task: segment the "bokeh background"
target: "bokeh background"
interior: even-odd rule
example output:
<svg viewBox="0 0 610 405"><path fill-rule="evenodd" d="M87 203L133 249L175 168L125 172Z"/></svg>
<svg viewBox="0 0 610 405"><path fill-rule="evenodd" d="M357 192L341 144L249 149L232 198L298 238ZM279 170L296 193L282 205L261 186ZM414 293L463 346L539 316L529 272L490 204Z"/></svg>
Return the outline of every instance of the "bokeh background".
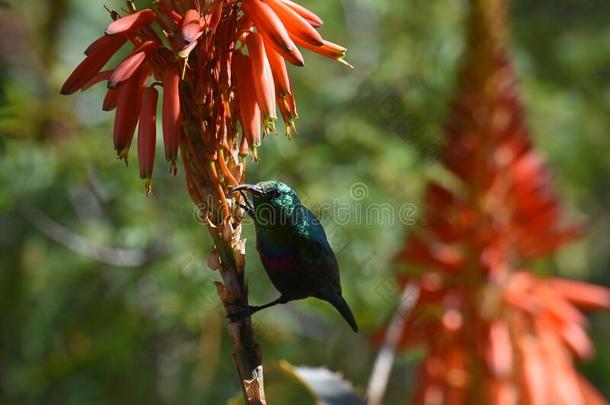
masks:
<svg viewBox="0 0 610 405"><path fill-rule="evenodd" d="M103 85L69 98L59 97L59 86L82 57L82 50L101 33L109 20L101 5L120 7L119 1L27 0L0 2L0 332L0 404L72 404L143 403L218 404L241 395L213 282L219 277L205 266L211 243L187 195L183 176L169 176L161 159L157 163L153 197L147 198L135 164L127 168L113 157L111 114L100 112ZM364 333L355 336L329 306L308 300L257 314L254 322L264 353L268 397L275 403L313 403L310 395L275 364L284 359L296 365L324 366L341 372L363 392L377 351L368 336L384 324L398 301L391 259L420 220L420 201L426 180L442 175L436 160L442 144L442 127L463 43L466 2L451 0L302 0L303 4L325 18L322 35L351 49L347 59L357 67L353 71L308 53L305 68L291 71L299 104L298 137L290 141L281 136L264 143L259 164L250 166L249 182L275 178L294 185L309 206L347 205L354 221L336 221L336 211L325 209L322 216L341 265L344 290ZM512 2L512 51L535 143L555 173L555 188L564 199L568 218L588 224L587 236L534 266L542 274L554 274L610 285L610 3L604 0L516 0ZM598 354L579 368L609 398L610 392L610 313L592 315L591 332ZM414 351L399 355L390 383L387 404L405 403L412 390L414 367L422 354ZM262 303L277 296L260 265L254 249L252 226L246 226L251 302ZM357 221L357 212L374 204L416 207L406 222L385 220ZM365 191L355 197L355 187Z"/></svg>

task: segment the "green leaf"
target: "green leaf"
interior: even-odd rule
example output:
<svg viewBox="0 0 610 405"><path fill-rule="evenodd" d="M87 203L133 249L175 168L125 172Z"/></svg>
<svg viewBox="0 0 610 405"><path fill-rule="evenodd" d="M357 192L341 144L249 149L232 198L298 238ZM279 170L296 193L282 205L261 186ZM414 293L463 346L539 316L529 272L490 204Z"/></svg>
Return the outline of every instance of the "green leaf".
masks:
<svg viewBox="0 0 610 405"><path fill-rule="evenodd" d="M279 364L280 369L296 379L312 393L316 397L317 403L324 405L364 405L365 401L356 391L352 383L344 379L342 375L331 371L323 367L314 367L294 366L285 361L281 361Z"/></svg>

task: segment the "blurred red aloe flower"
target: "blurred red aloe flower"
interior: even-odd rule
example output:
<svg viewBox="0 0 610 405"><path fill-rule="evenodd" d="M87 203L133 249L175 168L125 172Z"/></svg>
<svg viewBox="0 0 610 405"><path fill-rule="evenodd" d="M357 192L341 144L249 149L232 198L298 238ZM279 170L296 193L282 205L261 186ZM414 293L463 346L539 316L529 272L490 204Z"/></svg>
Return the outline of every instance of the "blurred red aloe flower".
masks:
<svg viewBox="0 0 610 405"><path fill-rule="evenodd" d="M150 124L156 112L156 99L148 89L156 85L163 87L163 136L166 158L175 174L179 147L183 144L182 133L187 125L214 121L214 125L204 127L202 140L207 156L213 156L220 150L239 150L241 157L251 154L257 160L256 150L264 134L275 132L276 110L278 103L289 136L295 132L296 106L286 67L286 62L302 67L305 63L296 43L312 51L345 64L345 49L324 40L316 30L323 21L311 11L289 0L199 1L181 1L161 0L153 2L155 7L137 11L133 1L127 1L129 14L121 17L116 11L109 11L114 20L107 28L104 35L92 43L85 52L86 57L66 81L60 92L65 95L84 90L101 81L107 81L108 92L103 105L103 111L115 110L114 147L119 158L128 161L128 154L138 121ZM146 189L150 193L155 147L141 147L139 157L141 175L146 182ZM126 42L133 44L133 49L114 70L101 70ZM243 169L230 176L223 167L218 167L234 184L243 176ZM149 128L138 132L149 138L156 133ZM241 123L242 137L239 141L235 118ZM141 144L154 144L154 140L146 139ZM245 73L240 80L234 72L241 72ZM144 103L141 96L145 93L149 94ZM216 119L205 120L210 115ZM156 32L163 32L162 39Z"/></svg>
<svg viewBox="0 0 610 405"><path fill-rule="evenodd" d="M575 405L607 404L606 400L574 369L572 357L587 358L593 354L593 346L585 331L587 320L579 310L609 308L610 289L582 282L540 277L523 267L530 260L542 257L581 234L580 226L564 225L561 220L562 209L557 197L550 189L551 178L542 158L532 147L515 83L515 77L505 46L505 25L506 5L504 0L471 0L469 33L464 62L446 130L446 147L442 160L451 180L444 184L430 182L425 199L427 224L408 237L404 248L396 257L396 263L421 269L398 275L399 285L419 286L419 298L406 320L399 346L403 349L422 344L427 353L419 368L414 404Z"/></svg>

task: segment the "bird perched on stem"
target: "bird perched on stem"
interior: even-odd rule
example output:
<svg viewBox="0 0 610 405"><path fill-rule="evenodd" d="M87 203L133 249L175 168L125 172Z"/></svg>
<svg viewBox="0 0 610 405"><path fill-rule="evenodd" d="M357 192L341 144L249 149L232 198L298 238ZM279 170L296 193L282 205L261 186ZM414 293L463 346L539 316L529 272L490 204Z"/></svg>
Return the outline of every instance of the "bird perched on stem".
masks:
<svg viewBox="0 0 610 405"><path fill-rule="evenodd" d="M239 204L254 219L257 238L257 248L263 265L270 279L281 295L278 299L261 306L250 306L240 313L229 316L231 321L235 321L266 308L304 298L313 297L326 301L335 307L354 331L358 332L358 326L348 305L342 296L339 271L336 258L330 246L323 228L313 213L303 205L292 188L280 181L267 181L252 185L246 184L234 188L231 192L240 192L244 198L245 205ZM252 201L248 198L246 191L252 195Z"/></svg>

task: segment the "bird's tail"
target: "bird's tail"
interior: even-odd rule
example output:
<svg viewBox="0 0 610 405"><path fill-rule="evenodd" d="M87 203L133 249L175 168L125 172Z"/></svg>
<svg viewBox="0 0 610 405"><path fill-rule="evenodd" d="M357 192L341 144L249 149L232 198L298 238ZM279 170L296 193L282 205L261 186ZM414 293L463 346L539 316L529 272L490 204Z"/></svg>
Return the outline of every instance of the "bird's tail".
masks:
<svg viewBox="0 0 610 405"><path fill-rule="evenodd" d="M349 324L353 331L357 333L359 330L356 321L350 308L344 298L339 294L333 294L331 298L324 297L324 299L333 305L347 322Z"/></svg>

